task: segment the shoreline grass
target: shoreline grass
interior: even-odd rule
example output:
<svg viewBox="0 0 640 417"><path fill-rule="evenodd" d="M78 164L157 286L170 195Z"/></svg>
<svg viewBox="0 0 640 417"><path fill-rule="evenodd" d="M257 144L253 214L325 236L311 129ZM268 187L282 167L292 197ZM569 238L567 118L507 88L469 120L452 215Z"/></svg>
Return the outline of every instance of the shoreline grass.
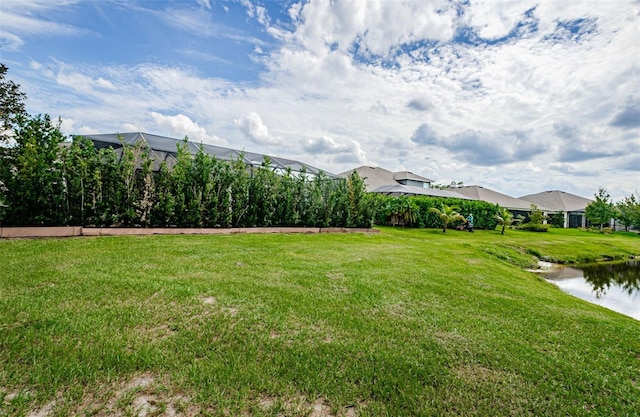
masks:
<svg viewBox="0 0 640 417"><path fill-rule="evenodd" d="M640 408L640 322L570 296L524 269L535 261L533 255L565 263L640 255L640 236L629 234L602 235L572 230L552 230L544 235L510 230L503 236L493 231L465 232L383 228L380 234L260 235L111 237L0 241L0 415L28 415L39 412L52 415L285 415L342 416L456 415L467 416L635 415Z"/></svg>

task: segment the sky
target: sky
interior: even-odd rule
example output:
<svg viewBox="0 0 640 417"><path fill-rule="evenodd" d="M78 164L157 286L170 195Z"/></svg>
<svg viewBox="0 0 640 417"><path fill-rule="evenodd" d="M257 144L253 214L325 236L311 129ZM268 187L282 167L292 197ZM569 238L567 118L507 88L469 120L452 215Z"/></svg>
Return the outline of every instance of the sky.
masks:
<svg viewBox="0 0 640 417"><path fill-rule="evenodd" d="M6 77L20 84L30 113L60 117L64 134L126 133L139 131L300 160L334 174L367 164L395 171L407 170L446 185L452 181L479 185L516 197L549 190L561 190L589 198L604 187L615 201L640 191L640 1L592 0L519 1L437 0L259 1L239 0L2 0L0 7L0 61L10 68Z"/></svg>

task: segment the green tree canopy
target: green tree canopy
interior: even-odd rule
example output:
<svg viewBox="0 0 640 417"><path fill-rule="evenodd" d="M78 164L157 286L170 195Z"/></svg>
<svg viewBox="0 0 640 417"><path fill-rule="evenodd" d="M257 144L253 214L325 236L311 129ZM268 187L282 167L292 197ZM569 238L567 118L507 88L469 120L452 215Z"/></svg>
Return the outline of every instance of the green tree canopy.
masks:
<svg viewBox="0 0 640 417"><path fill-rule="evenodd" d="M585 215L588 220L594 224L599 224L602 230L604 224L608 224L612 218L615 218L616 214L613 203L612 203L609 195L604 188L600 188L597 194L595 194L595 201L587 205L585 211Z"/></svg>
<svg viewBox="0 0 640 417"><path fill-rule="evenodd" d="M616 204L617 214L617 218L625 227L628 231L628 228L633 226L639 228L640 228L640 201L633 193L628 197L626 197L621 201Z"/></svg>
<svg viewBox="0 0 640 417"><path fill-rule="evenodd" d="M9 69L4 64L0 63L0 144L7 141L11 136L11 131L21 117L26 117L27 113L25 107L26 94L20 91L20 85L10 80L4 78Z"/></svg>

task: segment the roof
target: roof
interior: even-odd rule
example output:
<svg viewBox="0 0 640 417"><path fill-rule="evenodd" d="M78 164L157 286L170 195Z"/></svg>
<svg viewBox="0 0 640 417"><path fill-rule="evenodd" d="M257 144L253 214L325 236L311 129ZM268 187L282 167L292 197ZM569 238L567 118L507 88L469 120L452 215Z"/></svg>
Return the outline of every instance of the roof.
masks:
<svg viewBox="0 0 640 417"><path fill-rule="evenodd" d="M434 182L433 181L408 171L394 172L379 167L367 166L360 166L360 167L338 174L338 177L346 177L355 171L362 178L363 178L366 185L366 192L372 192L381 186L400 185L398 181L406 179L428 183ZM413 187L417 189L421 187Z"/></svg>
<svg viewBox="0 0 640 417"><path fill-rule="evenodd" d="M558 190L551 191L545 191L540 193L523 196L520 199L531 202L541 207L545 207L552 210L568 212L573 211L584 211L587 205L594 201L592 200Z"/></svg>
<svg viewBox="0 0 640 417"><path fill-rule="evenodd" d="M521 199L515 198L505 194L477 185L465 186L453 189L458 193L474 199L483 201L498 205L509 210L530 211L531 202ZM544 207L539 205L540 210L551 211Z"/></svg>
<svg viewBox="0 0 640 417"><path fill-rule="evenodd" d="M398 184L394 185L387 185L379 187L371 191L371 192L388 195L397 196L422 195L436 197L457 198L467 200L473 200L471 198L453 191L437 189L416 187Z"/></svg>
<svg viewBox="0 0 640 417"><path fill-rule="evenodd" d="M413 173L409 171L401 171L399 172L395 172L393 173L393 177L396 181L407 180L411 180L429 183L433 182L434 181Z"/></svg>
<svg viewBox="0 0 640 417"><path fill-rule="evenodd" d="M162 136L139 132L132 132L128 133L99 134L91 135L80 135L92 140L97 148L106 148L111 147L117 150L122 147L122 142L133 146L141 141L147 144L156 160L154 164L154 170L159 167L160 160L166 160L171 166L175 161L177 153L177 145L184 141L178 139ZM304 167L309 174L318 174L323 170L296 160L243 151L212 145L187 141L188 148L192 154L196 154L201 147L206 154L214 156L218 159L228 161L241 159L247 164L253 166L260 166L267 156L273 168L285 170L290 167L292 171L299 172ZM328 177L336 177L333 174L323 171Z"/></svg>

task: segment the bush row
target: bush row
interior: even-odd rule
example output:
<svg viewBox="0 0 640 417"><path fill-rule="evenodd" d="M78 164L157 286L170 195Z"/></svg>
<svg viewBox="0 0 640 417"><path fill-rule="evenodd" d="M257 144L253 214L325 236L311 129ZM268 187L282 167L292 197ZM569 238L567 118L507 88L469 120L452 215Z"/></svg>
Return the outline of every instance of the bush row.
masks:
<svg viewBox="0 0 640 417"><path fill-rule="evenodd" d="M472 213L474 217L474 227L478 229L485 229L492 230L496 228L498 222L495 216L499 213L499 206L483 201L470 200L424 196L402 197L376 196L376 209L375 223L382 225L400 225L409 227L432 228L439 228L443 226L436 213L430 212L431 207L440 209L443 204L452 207L456 207L458 212L465 217ZM457 224L453 223L450 227Z"/></svg>
<svg viewBox="0 0 640 417"><path fill-rule="evenodd" d="M46 115L23 120L15 130L15 146L0 148L0 220L4 226L61 225L151 227L257 227L280 226L347 227L371 227L374 214L373 197L365 193L365 183L356 173L345 179L332 179L323 174L315 176L292 172L276 173L267 158L260 167L248 167L242 160L222 161L201 151L192 156L185 142L178 145L175 165L170 166L165 162L153 169L157 162L143 144L125 145L116 152L112 149L96 149L91 141L77 136L70 144Z"/></svg>

